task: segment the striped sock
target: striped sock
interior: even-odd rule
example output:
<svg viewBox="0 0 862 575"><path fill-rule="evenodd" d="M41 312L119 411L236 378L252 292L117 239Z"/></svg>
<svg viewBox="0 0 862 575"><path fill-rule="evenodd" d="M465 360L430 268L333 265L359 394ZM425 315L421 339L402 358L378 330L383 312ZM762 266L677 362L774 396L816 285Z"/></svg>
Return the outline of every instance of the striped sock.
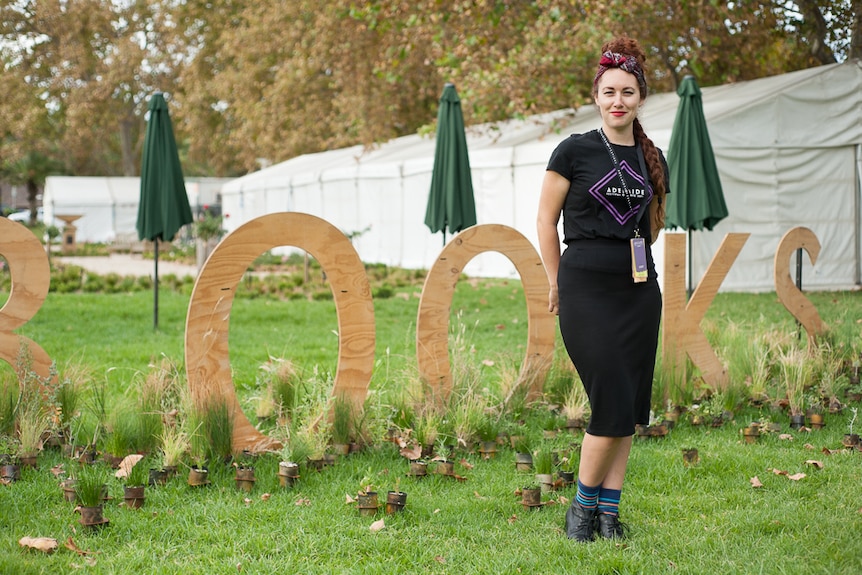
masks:
<svg viewBox="0 0 862 575"><path fill-rule="evenodd" d="M598 497L598 509L600 513L605 513L611 515L617 516L618 512L621 495L621 490L609 489L602 487L600 490Z"/></svg>
<svg viewBox="0 0 862 575"><path fill-rule="evenodd" d="M590 487L586 486L578 479L577 484L577 489L576 500L578 504L587 509L593 509L597 508L601 486Z"/></svg>

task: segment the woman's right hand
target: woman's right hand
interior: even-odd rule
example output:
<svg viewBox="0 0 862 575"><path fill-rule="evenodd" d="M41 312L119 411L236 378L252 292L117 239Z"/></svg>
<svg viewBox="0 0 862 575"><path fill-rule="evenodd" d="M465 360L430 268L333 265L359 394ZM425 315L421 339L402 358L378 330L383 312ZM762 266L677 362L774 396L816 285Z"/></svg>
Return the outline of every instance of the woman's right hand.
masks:
<svg viewBox="0 0 862 575"><path fill-rule="evenodd" d="M556 315L560 314L559 313L559 300L558 289L555 285L551 287L549 293L549 304L548 311Z"/></svg>

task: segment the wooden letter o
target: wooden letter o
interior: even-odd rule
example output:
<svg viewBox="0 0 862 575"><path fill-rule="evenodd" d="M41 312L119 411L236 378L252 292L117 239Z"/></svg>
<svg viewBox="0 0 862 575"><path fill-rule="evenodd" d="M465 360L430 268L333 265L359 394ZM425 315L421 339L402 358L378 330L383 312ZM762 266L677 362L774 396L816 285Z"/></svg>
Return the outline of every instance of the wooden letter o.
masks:
<svg viewBox="0 0 862 575"><path fill-rule="evenodd" d="M223 239L206 262L195 283L188 310L185 338L186 369L191 395L197 402L212 396L226 400L234 416L233 448L236 452L244 449L255 450L276 447L278 442L258 432L243 413L236 397L229 362L228 332L230 313L237 286L248 267L259 255L274 247L289 245L303 248L319 261L331 285L337 312L339 343L338 365L332 395L342 396L360 408L365 399L373 368L375 344L375 322L370 287L363 264L345 234L324 220L311 215L296 213L275 213L256 218L244 224Z"/></svg>
<svg viewBox="0 0 862 575"><path fill-rule="evenodd" d="M22 344L29 348L32 364L28 367L44 378L50 376L51 358L40 346L28 338L11 332L29 321L41 307L49 291L50 279L50 267L46 252L40 242L30 230L21 224L0 217L0 252L8 262L12 282L9 298L0 310L0 358L15 367Z"/></svg>
<svg viewBox="0 0 862 575"><path fill-rule="evenodd" d="M458 234L447 244L430 270L423 287L417 319L417 355L420 377L438 393L440 400L445 400L452 391L452 377L449 356L448 333L452 302L456 284L465 265L480 252L496 251L506 256L515 266L522 280L528 312L528 338L525 358L521 370L521 377L530 379L529 400L539 395L546 375L553 359L556 331L556 316L548 311L549 284L544 266L534 247L521 233L510 227L497 224L486 224L468 228Z"/></svg>

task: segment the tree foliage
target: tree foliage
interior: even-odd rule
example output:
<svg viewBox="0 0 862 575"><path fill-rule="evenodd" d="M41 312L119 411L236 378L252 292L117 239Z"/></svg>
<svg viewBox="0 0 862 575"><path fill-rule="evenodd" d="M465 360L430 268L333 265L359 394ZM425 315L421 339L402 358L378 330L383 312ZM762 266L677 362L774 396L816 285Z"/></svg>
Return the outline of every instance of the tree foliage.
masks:
<svg viewBox="0 0 862 575"><path fill-rule="evenodd" d="M0 154L7 175L29 154L43 154L72 175L133 175L138 173L148 95L159 89L168 95L186 173L198 175L236 175L304 153L357 144L365 145L431 128L444 82L457 84L467 123L490 122L589 103L597 53L605 40L622 33L638 38L650 53L650 88L652 92L674 90L683 76L692 73L705 86L772 75L862 55L861 0L763 0L752 2L670 0L660 3L638 0L365 0L239 2L235 0L7 0L0 4L0 52L6 97L0 104L3 140Z"/></svg>

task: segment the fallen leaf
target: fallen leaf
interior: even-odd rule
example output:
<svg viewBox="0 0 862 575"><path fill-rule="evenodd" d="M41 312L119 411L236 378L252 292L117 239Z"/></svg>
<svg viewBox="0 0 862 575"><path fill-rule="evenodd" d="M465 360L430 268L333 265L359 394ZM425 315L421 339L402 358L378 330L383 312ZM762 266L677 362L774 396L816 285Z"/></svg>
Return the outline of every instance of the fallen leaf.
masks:
<svg viewBox="0 0 862 575"><path fill-rule="evenodd" d="M763 484L762 484L757 476L755 476L750 479L750 482L753 488L758 488L763 487Z"/></svg>
<svg viewBox="0 0 862 575"><path fill-rule="evenodd" d="M778 436L780 440L786 440L791 441L794 439L792 435L790 434L783 433Z"/></svg>
<svg viewBox="0 0 862 575"><path fill-rule="evenodd" d="M482 364L488 367L493 367L494 365L494 361L487 359L486 359L482 361Z"/></svg>
<svg viewBox="0 0 862 575"><path fill-rule="evenodd" d="M463 458L459 461L459 463L464 469L471 470L474 468L474 465L470 463L470 462Z"/></svg>
<svg viewBox="0 0 862 575"><path fill-rule="evenodd" d="M267 501L271 498L271 494L269 493L265 493L261 495L261 500L263 501Z"/></svg>
<svg viewBox="0 0 862 575"><path fill-rule="evenodd" d="M514 524L517 520L517 516L518 515L514 514L507 519L509 520L507 520L509 524Z"/></svg>
<svg viewBox="0 0 862 575"><path fill-rule="evenodd" d="M788 475L788 478L794 481L798 481L806 477L806 474L801 472L792 475Z"/></svg>
<svg viewBox="0 0 862 575"><path fill-rule="evenodd" d="M375 533L381 530L385 527L384 519L380 519L372 523L369 528L372 533Z"/></svg>
<svg viewBox="0 0 862 575"><path fill-rule="evenodd" d="M773 469L772 472L777 475L788 475L788 472L784 470Z"/></svg>
<svg viewBox="0 0 862 575"><path fill-rule="evenodd" d="M806 460L805 463L814 467L818 469L823 469L824 465L823 462L816 460Z"/></svg>
<svg viewBox="0 0 862 575"><path fill-rule="evenodd" d="M431 513L436 514L440 512L440 509L438 508L436 509Z"/></svg>
<svg viewBox="0 0 862 575"><path fill-rule="evenodd" d="M65 474L64 465L65 464L60 464L51 468L51 473L57 477L58 477Z"/></svg>
<svg viewBox="0 0 862 575"><path fill-rule="evenodd" d="M474 496L478 499L482 500L486 500L488 498L480 494L476 491L474 491Z"/></svg>
<svg viewBox="0 0 862 575"><path fill-rule="evenodd" d="M247 507L250 506L250 505L252 501L251 499L246 497L246 498L243 499L243 501Z"/></svg>
<svg viewBox="0 0 862 575"><path fill-rule="evenodd" d="M832 450L826 447L824 447L821 451L823 454L828 455L832 455L840 452L842 450Z"/></svg>
<svg viewBox="0 0 862 575"><path fill-rule="evenodd" d="M56 539L44 537L33 538L31 537L22 537L18 542L20 546L48 553L54 552L58 547L58 543Z"/></svg>
<svg viewBox="0 0 862 575"><path fill-rule="evenodd" d="M356 503L357 499L354 498L348 494L346 494L345 497L345 504L351 504Z"/></svg>
<svg viewBox="0 0 862 575"><path fill-rule="evenodd" d="M812 444L808 443L807 443L803 446L805 449L812 450L816 449Z"/></svg>
<svg viewBox="0 0 862 575"><path fill-rule="evenodd" d="M446 559L444 557L440 556L435 556L435 561L437 561L439 563L444 564L446 563Z"/></svg>
<svg viewBox="0 0 862 575"><path fill-rule="evenodd" d="M400 450L400 454L410 460L415 460L420 458L422 453L422 446L415 443L407 447L405 447Z"/></svg>
<svg viewBox="0 0 862 575"><path fill-rule="evenodd" d="M91 555L91 552L80 549L75 543L72 538L73 537L68 537L64 545L68 549L76 553L81 556Z"/></svg>
<svg viewBox="0 0 862 575"><path fill-rule="evenodd" d="M132 454L127 456L121 461L118 469L114 476L121 479L129 476L131 470L144 456L140 454Z"/></svg>
<svg viewBox="0 0 862 575"><path fill-rule="evenodd" d="M567 497L563 496L560 496L558 500L560 504L565 505L569 503L570 501Z"/></svg>
<svg viewBox="0 0 862 575"><path fill-rule="evenodd" d="M310 499L304 498L306 499L300 499L295 502L296 507L297 506L308 506L312 505Z"/></svg>

